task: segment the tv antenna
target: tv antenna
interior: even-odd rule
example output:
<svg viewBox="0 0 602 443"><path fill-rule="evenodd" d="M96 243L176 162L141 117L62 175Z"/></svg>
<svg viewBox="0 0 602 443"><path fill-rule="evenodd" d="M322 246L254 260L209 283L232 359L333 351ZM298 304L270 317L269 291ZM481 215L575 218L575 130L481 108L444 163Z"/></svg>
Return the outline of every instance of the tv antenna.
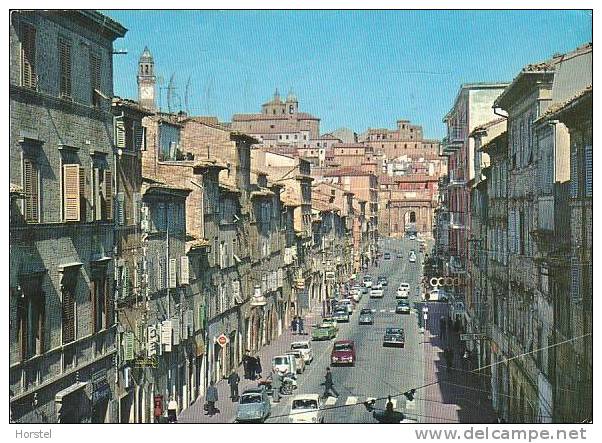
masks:
<svg viewBox="0 0 602 443"><path fill-rule="evenodd" d="M175 73L172 73L167 88L167 99L168 113L172 113L172 102L175 94L174 91L176 88L174 85L174 81Z"/></svg>
<svg viewBox="0 0 602 443"><path fill-rule="evenodd" d="M185 103L185 110L188 115L190 115L189 102L189 91L191 76L189 76L186 84L184 101Z"/></svg>

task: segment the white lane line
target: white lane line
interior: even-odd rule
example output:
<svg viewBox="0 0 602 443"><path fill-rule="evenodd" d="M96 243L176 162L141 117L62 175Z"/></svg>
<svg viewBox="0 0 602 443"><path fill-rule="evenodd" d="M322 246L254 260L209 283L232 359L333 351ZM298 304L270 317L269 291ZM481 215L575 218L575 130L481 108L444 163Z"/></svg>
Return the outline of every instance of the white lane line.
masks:
<svg viewBox="0 0 602 443"><path fill-rule="evenodd" d="M337 400L337 398L335 397L327 397L329 398L325 401L325 405L328 406L332 406L336 404Z"/></svg>
<svg viewBox="0 0 602 443"><path fill-rule="evenodd" d="M358 403L358 398L353 396L348 396L346 400L345 405L354 405Z"/></svg>
<svg viewBox="0 0 602 443"><path fill-rule="evenodd" d="M380 312L383 313L387 311L385 309L381 309Z"/></svg>
<svg viewBox="0 0 602 443"><path fill-rule="evenodd" d="M389 310L389 313L395 313L395 310Z"/></svg>

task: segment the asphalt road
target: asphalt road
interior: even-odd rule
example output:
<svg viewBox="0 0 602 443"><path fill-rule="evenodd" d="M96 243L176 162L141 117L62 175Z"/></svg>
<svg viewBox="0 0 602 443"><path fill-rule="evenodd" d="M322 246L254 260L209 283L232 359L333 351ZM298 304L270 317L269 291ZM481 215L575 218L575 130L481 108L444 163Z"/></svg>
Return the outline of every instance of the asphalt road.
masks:
<svg viewBox="0 0 602 443"><path fill-rule="evenodd" d="M380 398L392 395L395 409L406 413L406 418L420 422L429 422L428 418L424 418L423 401L406 402L401 393L424 384L424 367L423 342L425 338L418 325L418 315L422 316L419 289L422 270L421 261L423 254L419 253L419 242L408 240L382 239L381 252L391 252L391 260L380 259L379 267L372 267L368 271L375 281L381 275L386 276L389 283L382 299L370 299L368 293L362 297L348 323L340 324L337 339L350 339L355 341L357 361L354 367L331 367L335 388L339 394L339 398L331 397L325 401L325 422L330 423L375 423L371 413L367 412L362 403L369 398ZM322 393L325 370L330 364L330 353L333 345L332 341L312 342L315 357L313 362L298 379L298 388L295 393ZM409 315L394 313L397 302L395 296L397 288L402 281L410 284L410 301L413 312ZM405 331L406 342L404 348L386 348L381 344L386 327L402 327ZM277 423L287 423L291 400L291 396L283 398L280 403L272 405L272 415L268 422ZM373 325L358 325L359 310L366 307L375 309ZM417 258L416 263L409 263L408 256L410 249L416 250ZM385 399L376 403L375 407L385 409ZM395 257L399 251L403 258Z"/></svg>

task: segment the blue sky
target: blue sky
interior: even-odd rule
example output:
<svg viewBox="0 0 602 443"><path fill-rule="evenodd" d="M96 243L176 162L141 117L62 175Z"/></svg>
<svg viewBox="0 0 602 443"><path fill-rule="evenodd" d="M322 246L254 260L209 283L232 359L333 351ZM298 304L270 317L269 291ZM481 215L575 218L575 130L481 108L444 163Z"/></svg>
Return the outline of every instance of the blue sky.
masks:
<svg viewBox="0 0 602 443"><path fill-rule="evenodd" d="M129 29L125 37L115 42L115 49L128 49L128 55L114 55L115 95L137 99L136 71L139 56L146 44L154 55L156 73L162 77L166 86L172 74L183 105L186 86L189 77L189 110L194 114L217 116L222 121L229 121L234 113L259 112L261 104L270 99L277 86L284 97L291 87L299 98L300 110L311 113L321 118L321 132L328 132L344 126L361 133L369 127L394 127L397 119L404 118L423 125L425 137L440 138L444 133L442 118L452 105L461 83L511 81L524 65L548 58L555 53L568 51L592 39L592 16L588 11L142 11L103 11ZM163 109L167 108L163 91Z"/></svg>

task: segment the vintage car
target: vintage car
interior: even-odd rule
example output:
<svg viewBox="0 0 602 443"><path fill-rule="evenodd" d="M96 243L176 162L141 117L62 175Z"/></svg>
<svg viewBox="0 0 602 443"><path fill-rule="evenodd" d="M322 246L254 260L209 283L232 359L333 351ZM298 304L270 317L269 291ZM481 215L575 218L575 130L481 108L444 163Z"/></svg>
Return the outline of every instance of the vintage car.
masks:
<svg viewBox="0 0 602 443"><path fill-rule="evenodd" d="M240 397L239 400L236 413L235 421L240 423L245 422L264 422L271 412L271 404L266 389L262 387L245 390Z"/></svg>
<svg viewBox="0 0 602 443"><path fill-rule="evenodd" d="M289 417L289 423L324 423L323 405L319 394L298 394L293 397Z"/></svg>
<svg viewBox="0 0 602 443"><path fill-rule="evenodd" d="M353 340L337 340L334 344L331 353L331 365L344 364L355 365L356 357L355 345Z"/></svg>
<svg viewBox="0 0 602 443"><path fill-rule="evenodd" d="M321 340L330 340L336 337L337 331L335 326L331 323L322 323L322 324L314 326L312 330L312 340L316 341Z"/></svg>
<svg viewBox="0 0 602 443"><path fill-rule="evenodd" d="M410 314L410 306L409 301L404 299L399 301L396 308L396 313L405 314Z"/></svg>
<svg viewBox="0 0 602 443"><path fill-rule="evenodd" d="M290 346L292 351L300 351L302 354L306 365L311 363L314 357L313 350L309 341L295 341L297 342L292 342Z"/></svg>
<svg viewBox="0 0 602 443"><path fill-rule="evenodd" d="M293 350L286 352L286 355L291 355L295 357L296 365L296 370L297 374L302 374L305 370L305 361L303 355L300 351L296 350Z"/></svg>
<svg viewBox="0 0 602 443"><path fill-rule="evenodd" d="M405 347L405 334L403 328L386 328L383 340L383 346L394 346Z"/></svg>
<svg viewBox="0 0 602 443"><path fill-rule="evenodd" d="M338 306L335 310L333 314L333 316L337 321L338 322L349 322L349 313L346 307L344 306Z"/></svg>
<svg viewBox="0 0 602 443"><path fill-rule="evenodd" d="M368 308L365 308L360 311L359 318L359 324L373 324L374 320L373 314L372 310Z"/></svg>

